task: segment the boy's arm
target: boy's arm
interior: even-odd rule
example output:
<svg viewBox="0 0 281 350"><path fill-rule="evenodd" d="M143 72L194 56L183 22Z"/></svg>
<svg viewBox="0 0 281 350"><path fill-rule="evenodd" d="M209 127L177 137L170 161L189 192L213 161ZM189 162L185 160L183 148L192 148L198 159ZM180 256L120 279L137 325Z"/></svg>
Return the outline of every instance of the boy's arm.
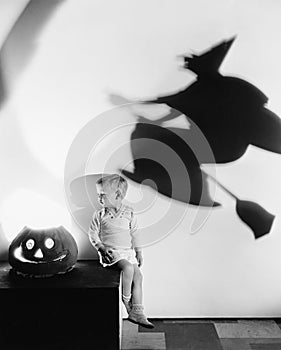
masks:
<svg viewBox="0 0 281 350"><path fill-rule="evenodd" d="M137 220L135 215L132 210L131 214L130 227L130 232L132 239L132 245L135 250L136 251L142 250L138 242L137 231L138 227L137 222Z"/></svg>
<svg viewBox="0 0 281 350"><path fill-rule="evenodd" d="M88 234L89 239L92 245L98 250L103 248L103 245L101 241L99 236L100 230L100 220L99 213L96 211L93 216L92 220L89 227Z"/></svg>
<svg viewBox="0 0 281 350"><path fill-rule="evenodd" d="M132 211L130 225L130 232L132 239L132 245L135 251L137 260L140 267L143 263L143 259L141 246L138 238L137 225L137 221L136 217Z"/></svg>
<svg viewBox="0 0 281 350"><path fill-rule="evenodd" d="M100 215L98 211L96 211L93 216L88 232L89 239L91 243L100 253L105 263L110 263L112 260L112 253L111 249L105 247L102 242L99 235L101 226L100 223Z"/></svg>

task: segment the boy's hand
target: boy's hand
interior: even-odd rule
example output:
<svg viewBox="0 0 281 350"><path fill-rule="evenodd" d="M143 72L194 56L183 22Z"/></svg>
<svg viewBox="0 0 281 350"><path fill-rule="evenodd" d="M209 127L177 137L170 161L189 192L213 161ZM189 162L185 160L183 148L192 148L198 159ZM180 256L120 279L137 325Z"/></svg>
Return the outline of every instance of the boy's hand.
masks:
<svg viewBox="0 0 281 350"><path fill-rule="evenodd" d="M138 262L138 266L141 267L143 264L143 260L142 251L138 251L137 249L136 254L136 258Z"/></svg>
<svg viewBox="0 0 281 350"><path fill-rule="evenodd" d="M105 263L110 263L112 261L113 255L112 256L113 252L112 249L104 247L105 246L103 246L99 248L99 252L100 252Z"/></svg>

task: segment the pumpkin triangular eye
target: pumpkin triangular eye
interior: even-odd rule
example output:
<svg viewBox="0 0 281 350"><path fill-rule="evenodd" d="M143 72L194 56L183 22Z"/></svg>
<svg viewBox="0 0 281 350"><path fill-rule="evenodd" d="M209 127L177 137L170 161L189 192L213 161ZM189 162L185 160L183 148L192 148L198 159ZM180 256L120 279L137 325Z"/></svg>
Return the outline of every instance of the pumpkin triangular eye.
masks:
<svg viewBox="0 0 281 350"><path fill-rule="evenodd" d="M50 249L54 247L55 243L53 239L52 238L48 238L45 240L45 244L46 248Z"/></svg>
<svg viewBox="0 0 281 350"><path fill-rule="evenodd" d="M36 242L32 239L28 239L25 244L27 249L30 250L34 247L35 243Z"/></svg>

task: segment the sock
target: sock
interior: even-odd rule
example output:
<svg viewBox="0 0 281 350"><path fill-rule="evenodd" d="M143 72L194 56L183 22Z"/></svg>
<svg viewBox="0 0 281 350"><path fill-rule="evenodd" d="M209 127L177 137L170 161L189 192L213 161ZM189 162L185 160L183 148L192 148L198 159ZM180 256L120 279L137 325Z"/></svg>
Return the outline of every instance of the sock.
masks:
<svg viewBox="0 0 281 350"><path fill-rule="evenodd" d="M132 307L132 311L136 314L140 314L142 315L144 311L144 308L142 304L133 304Z"/></svg>
<svg viewBox="0 0 281 350"><path fill-rule="evenodd" d="M127 296L123 294L122 293L122 298L125 302L129 303L129 302L131 299L131 294L130 294Z"/></svg>

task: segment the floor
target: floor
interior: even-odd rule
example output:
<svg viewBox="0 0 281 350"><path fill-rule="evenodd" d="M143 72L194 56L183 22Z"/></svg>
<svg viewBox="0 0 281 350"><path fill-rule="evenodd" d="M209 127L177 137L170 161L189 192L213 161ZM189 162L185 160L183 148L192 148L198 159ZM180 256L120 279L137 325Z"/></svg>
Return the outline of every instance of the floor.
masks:
<svg viewBox="0 0 281 350"><path fill-rule="evenodd" d="M147 349L156 350L281 350L281 319L229 319L231 320L223 319L208 320L200 319L195 320L181 319L172 319L158 320L152 320L155 326L153 330L143 328L131 323L127 320L123 320L122 342L122 350L143 350Z"/></svg>

